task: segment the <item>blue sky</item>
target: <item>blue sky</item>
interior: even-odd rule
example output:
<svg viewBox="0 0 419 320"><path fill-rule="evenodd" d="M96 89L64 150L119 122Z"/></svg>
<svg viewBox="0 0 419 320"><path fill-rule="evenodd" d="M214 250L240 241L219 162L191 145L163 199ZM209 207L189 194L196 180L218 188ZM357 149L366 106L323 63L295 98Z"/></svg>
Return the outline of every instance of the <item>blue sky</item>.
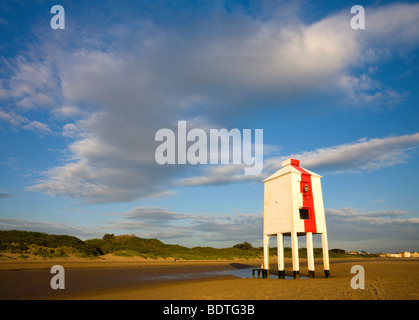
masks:
<svg viewBox="0 0 419 320"><path fill-rule="evenodd" d="M1 1L0 10L0 228L28 230L74 235L83 239L102 237L104 233L131 234L189 246L227 247L245 241L262 246L263 180L280 168L282 160L292 157L300 159L301 166L321 175L330 248L376 252L409 250L419 251L419 217L416 202L419 132L418 120L419 4L413 2L287 1L123 1L61 1L65 11L65 30L50 29L52 1ZM260 175L244 176L242 165L158 165L153 157L158 143L153 139L160 128L175 128L180 120L186 120L188 128L263 129L264 169ZM351 7L357 4L365 7L365 30L351 30Z"/></svg>

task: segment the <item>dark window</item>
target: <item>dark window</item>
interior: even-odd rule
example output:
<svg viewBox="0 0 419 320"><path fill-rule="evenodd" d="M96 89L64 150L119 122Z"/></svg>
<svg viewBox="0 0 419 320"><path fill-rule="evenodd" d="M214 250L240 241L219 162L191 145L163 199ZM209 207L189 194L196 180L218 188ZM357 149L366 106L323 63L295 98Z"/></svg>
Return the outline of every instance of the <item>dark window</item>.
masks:
<svg viewBox="0 0 419 320"><path fill-rule="evenodd" d="M309 210L307 209L299 209L300 217L300 219L304 219L305 220L309 219Z"/></svg>

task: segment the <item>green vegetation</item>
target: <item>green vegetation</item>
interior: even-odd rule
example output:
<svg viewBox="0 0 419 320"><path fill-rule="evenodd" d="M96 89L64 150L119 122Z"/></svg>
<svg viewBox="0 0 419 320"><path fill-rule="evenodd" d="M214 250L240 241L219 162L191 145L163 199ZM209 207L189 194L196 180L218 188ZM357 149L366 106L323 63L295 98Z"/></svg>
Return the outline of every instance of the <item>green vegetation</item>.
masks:
<svg viewBox="0 0 419 320"><path fill-rule="evenodd" d="M102 254L98 249L73 236L61 235L54 235L38 232L19 231L15 230L11 230L7 231L0 231L0 251L7 252L25 254L31 254L43 257L60 257L72 255L84 256L88 257L95 256Z"/></svg>
<svg viewBox="0 0 419 320"><path fill-rule="evenodd" d="M186 260L229 259L239 258L242 259L254 259L263 258L263 247L254 248L250 243L246 242L241 243L229 248L197 247L190 248L178 245L165 244L159 240L140 238L134 235L122 235L106 234L100 239L97 238L84 241L72 236L47 234L47 233L11 230L7 231L0 231L0 252L19 253L21 257L26 257L27 253L43 257L62 257L71 256L94 257L106 254L112 254L116 256L134 257L135 256L154 259L161 258L174 258ZM354 257L354 255L347 255L343 249L333 249L328 251L331 258L338 257ZM315 258L322 258L322 249L314 248L314 254ZM292 257L291 248L288 247L284 248L284 257ZM299 253L300 258L306 258L306 248L300 248ZM270 257L276 256L277 252L276 248L270 248Z"/></svg>
<svg viewBox="0 0 419 320"><path fill-rule="evenodd" d="M231 248L224 248L220 249L209 247L196 247L190 248L178 245L165 244L156 239L146 239L137 237L134 235L122 235L116 236L112 234L105 234L102 239L93 239L85 241L85 243L97 248L104 254L111 253L118 256L139 256L147 258L166 258L170 257L187 260L194 259L214 259L255 258L261 257L262 252L261 248L253 249L249 243L250 248L243 250L235 246Z"/></svg>
<svg viewBox="0 0 419 320"><path fill-rule="evenodd" d="M253 250L253 246L249 243L248 242L244 242L241 244L237 244L233 246L233 248L237 248L243 250Z"/></svg>

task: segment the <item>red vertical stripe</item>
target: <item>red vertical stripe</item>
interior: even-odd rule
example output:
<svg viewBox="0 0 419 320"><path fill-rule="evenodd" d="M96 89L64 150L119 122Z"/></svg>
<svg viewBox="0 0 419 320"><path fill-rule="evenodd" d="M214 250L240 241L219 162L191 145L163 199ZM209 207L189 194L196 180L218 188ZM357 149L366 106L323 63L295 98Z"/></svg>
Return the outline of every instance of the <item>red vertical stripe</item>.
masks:
<svg viewBox="0 0 419 320"><path fill-rule="evenodd" d="M291 164L296 169L301 172L300 192L302 193L303 197L303 208L309 210L309 219L304 221L305 232L309 232L316 233L317 231L316 226L315 213L313 196L311 180L311 175L305 170L298 166ZM304 190L305 185L308 185L309 190L306 193Z"/></svg>

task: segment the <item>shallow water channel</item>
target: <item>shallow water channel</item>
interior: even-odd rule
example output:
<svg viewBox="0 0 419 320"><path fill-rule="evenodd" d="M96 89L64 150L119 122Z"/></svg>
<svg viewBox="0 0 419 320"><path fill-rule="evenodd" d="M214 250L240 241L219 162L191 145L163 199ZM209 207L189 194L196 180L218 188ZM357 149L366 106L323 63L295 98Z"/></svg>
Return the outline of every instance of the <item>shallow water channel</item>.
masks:
<svg viewBox="0 0 419 320"><path fill-rule="evenodd" d="M165 280L188 279L193 279L213 277L224 276L232 276L240 278L252 278L252 267L236 268L232 269L230 268L223 270L212 271L198 272L170 275L161 275L151 279L154 280ZM275 274L270 274L269 279L278 279L278 276ZM284 279L293 279L292 276L286 274ZM300 276L301 279L305 278L304 276ZM257 278L257 275L254 276Z"/></svg>

